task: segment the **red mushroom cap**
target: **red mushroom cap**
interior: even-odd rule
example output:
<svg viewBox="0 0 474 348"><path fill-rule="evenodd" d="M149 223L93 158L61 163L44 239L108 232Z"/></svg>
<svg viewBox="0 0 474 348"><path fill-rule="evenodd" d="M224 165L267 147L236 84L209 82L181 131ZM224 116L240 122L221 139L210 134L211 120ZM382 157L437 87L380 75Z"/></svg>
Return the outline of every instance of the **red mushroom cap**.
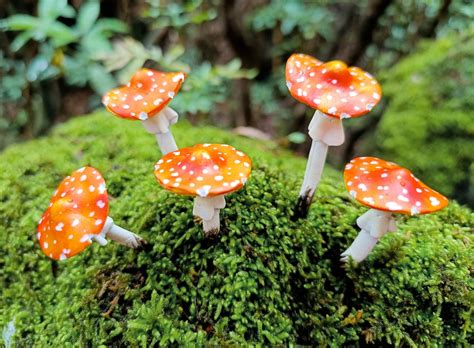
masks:
<svg viewBox="0 0 474 348"><path fill-rule="evenodd" d="M113 89L104 95L102 101L108 110L118 116L123 118L135 120L145 120L155 115L165 107L173 98L180 88L186 76L184 72L175 72L171 73L159 72L154 70L143 68L135 73L128 85Z"/></svg>
<svg viewBox="0 0 474 348"><path fill-rule="evenodd" d="M108 215L108 197L105 182L102 176L94 167L84 167L77 170L63 180L53 195L49 206L39 221L37 238L44 253L51 258L57 260L69 258L79 253L91 244L91 235L96 235L101 232Z"/></svg>
<svg viewBox="0 0 474 348"><path fill-rule="evenodd" d="M286 66L286 81L291 94L297 100L332 117L341 118L359 117L369 112L381 99L381 88L377 81L368 73L357 67L349 67L342 61L332 61L324 63L311 56L303 54L293 54L288 60Z"/></svg>
<svg viewBox="0 0 474 348"><path fill-rule="evenodd" d="M351 160L345 167L344 176L346 188L354 198L362 204L375 209L380 210L412 215L429 213L437 211L447 206L449 200L439 193L433 190L419 180L408 170L394 163L385 161L375 157L359 157Z"/></svg>
<svg viewBox="0 0 474 348"><path fill-rule="evenodd" d="M239 190L244 185L250 174L252 163L249 157L242 152L229 145L223 144L199 144L194 146L180 149L177 151L169 153L156 163L154 173L158 181L165 189L179 194L206 197L210 197L225 194Z"/></svg>

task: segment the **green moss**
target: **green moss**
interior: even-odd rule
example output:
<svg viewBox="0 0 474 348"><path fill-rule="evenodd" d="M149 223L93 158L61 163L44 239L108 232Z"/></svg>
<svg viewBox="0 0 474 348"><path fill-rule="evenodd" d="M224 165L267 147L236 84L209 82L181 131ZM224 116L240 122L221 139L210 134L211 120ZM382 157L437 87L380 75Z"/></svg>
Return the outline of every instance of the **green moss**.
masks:
<svg viewBox="0 0 474 348"><path fill-rule="evenodd" d="M399 230L383 238L368 259L358 267L341 267L338 256L358 233L354 221L365 210L349 200L343 188L340 174L328 169L308 219L295 224L289 219L303 173L305 161L282 151L273 144L248 140L214 128L192 128L183 121L173 129L179 144L188 145L198 142L227 142L247 152L256 166L246 188L228 197L228 205L222 213L223 228L219 238L213 241L205 240L200 226L192 220L192 199L164 192L154 180L152 168L159 155L154 139L139 125L99 113L92 116L78 118L59 127L48 137L12 147L0 155L2 166L0 177L0 329L14 318L16 331L13 341L19 347L104 346L124 346L227 344L261 343L266 345L292 342L315 345L363 345L366 341L374 344L433 345L466 345L473 340L472 310L474 285L472 278L474 250L472 232L474 217L470 211L453 203L442 212L428 216L398 219ZM43 255L35 241L35 226L58 182L73 170L87 164L95 165L105 175L111 197L111 215L117 223L140 234L150 242L150 250L139 253L112 243L104 247L94 244L82 254L56 265Z"/></svg>
<svg viewBox="0 0 474 348"><path fill-rule="evenodd" d="M417 52L407 57L385 74L383 83L384 93L388 100L388 106L376 133L376 139L380 155L407 167L424 179L428 185L436 188L448 196L455 197L465 203L474 204L474 47L474 31L432 42L425 42Z"/></svg>

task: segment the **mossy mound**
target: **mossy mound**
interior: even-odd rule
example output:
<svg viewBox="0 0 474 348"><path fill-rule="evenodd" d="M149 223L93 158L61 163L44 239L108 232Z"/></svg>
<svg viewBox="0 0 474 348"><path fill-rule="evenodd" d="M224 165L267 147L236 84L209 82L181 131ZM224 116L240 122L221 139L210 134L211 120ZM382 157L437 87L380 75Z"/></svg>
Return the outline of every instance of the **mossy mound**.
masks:
<svg viewBox="0 0 474 348"><path fill-rule="evenodd" d="M454 203L439 213L421 217L398 218L399 230L383 238L368 259L358 267L341 267L339 255L358 233L354 220L365 210L351 201L342 186L342 175L328 169L307 220L292 223L290 216L303 174L305 160L290 155L272 144L245 139L214 128L193 128L182 121L173 129L178 142L184 146L199 142L224 142L234 145L252 157L255 169L245 188L227 198L228 205L222 213L223 229L217 240L206 240L192 216L192 199L164 192L155 181L151 168L159 156L154 140L139 124L116 119L104 113L78 118L55 129L50 137L11 147L1 155L0 192L0 329L13 320L16 330L12 343L20 347L111 346L191 345L214 344L224 345L297 343L322 346L406 344L468 345L473 339L472 304L474 286L472 277L474 252L472 231L474 216L470 211ZM35 240L35 226L58 182L73 170L87 164L94 165L105 175L111 198L111 215L118 224L140 234L150 242L150 249L140 253L112 243L104 247L94 244L80 255L56 264L42 254Z"/></svg>
<svg viewBox="0 0 474 348"><path fill-rule="evenodd" d="M425 42L417 52L404 59L385 74L383 86L385 96L389 103L376 133L376 140L381 155L409 168L423 178L425 182L447 195L474 206L474 30L440 40Z"/></svg>

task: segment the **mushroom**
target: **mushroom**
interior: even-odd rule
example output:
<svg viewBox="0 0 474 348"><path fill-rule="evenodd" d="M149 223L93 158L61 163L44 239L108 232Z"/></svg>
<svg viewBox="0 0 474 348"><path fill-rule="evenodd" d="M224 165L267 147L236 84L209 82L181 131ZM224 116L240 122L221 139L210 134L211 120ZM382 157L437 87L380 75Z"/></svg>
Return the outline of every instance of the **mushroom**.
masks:
<svg viewBox="0 0 474 348"><path fill-rule="evenodd" d="M167 106L179 90L186 76L184 72L177 72L169 73L161 72L150 69L142 68L134 74L129 83L125 86L113 89L104 95L102 101L108 110L119 117L132 120L141 120L146 130L151 133L155 134L160 150L164 154L177 150L177 146L169 127L177 122L178 118L177 112Z"/></svg>
<svg viewBox="0 0 474 348"><path fill-rule="evenodd" d="M344 134L342 119L359 117L369 112L381 99L381 88L377 81L368 73L357 67L349 67L342 61L332 61L324 63L311 56L303 54L293 54L288 60L286 66L286 82L292 96L297 100L311 107L316 110L308 129L312 142L303 183L301 187L295 213L296 218L306 217L316 189L321 177L329 146L340 146L344 141Z"/></svg>
<svg viewBox="0 0 474 348"><path fill-rule="evenodd" d="M448 199L439 193L430 188L419 180L408 170L394 163L385 161L375 157L359 157L351 160L345 167L344 178L347 190L357 201L371 209L357 219L357 225L362 229L350 247L342 253L342 261L347 262L350 257L356 262L360 262L365 259L381 237L388 232L396 230L396 225L392 213L398 213L411 215L426 214L440 210L448 205Z"/></svg>
<svg viewBox="0 0 474 348"><path fill-rule="evenodd" d="M218 235L220 228L220 210L225 207L225 195L241 189L250 175L252 163L247 155L231 146L226 144L198 144L191 147L184 148L166 155L156 163L154 173L158 181L165 189L178 194L195 196L193 214L202 219L203 227L206 237Z"/></svg>
<svg viewBox="0 0 474 348"><path fill-rule="evenodd" d="M62 181L53 195L49 206L40 219L37 229L37 236L41 249L46 255L55 260L63 260L78 254L91 244L93 239L101 245L107 244L106 237L128 247L137 248L143 245L144 241L141 237L114 224L113 219L108 216L109 205L105 181L97 169L90 167L84 167L75 171Z"/></svg>

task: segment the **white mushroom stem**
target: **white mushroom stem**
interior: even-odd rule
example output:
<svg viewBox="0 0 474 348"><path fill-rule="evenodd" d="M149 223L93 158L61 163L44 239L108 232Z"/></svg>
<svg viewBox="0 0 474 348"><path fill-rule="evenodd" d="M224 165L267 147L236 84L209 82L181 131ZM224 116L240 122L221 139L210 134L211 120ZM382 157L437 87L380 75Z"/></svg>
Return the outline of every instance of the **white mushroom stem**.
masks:
<svg viewBox="0 0 474 348"><path fill-rule="evenodd" d="M139 116L146 130L150 133L155 134L156 139L161 152L165 155L170 152L178 150L178 148L169 127L174 124L178 121L178 113L169 107L166 107L157 114L152 117L143 112Z"/></svg>
<svg viewBox="0 0 474 348"><path fill-rule="evenodd" d="M116 242L120 244L134 249L142 246L145 242L141 237L125 229L114 224L113 218L108 217L101 232L97 235L92 236L93 241L94 240L102 246L107 244L107 238Z"/></svg>
<svg viewBox="0 0 474 348"><path fill-rule="evenodd" d="M299 217L306 217L308 211L312 201L313 197L321 178L329 146L340 146L344 141L344 131L341 119L328 116L317 110L314 115L312 120L308 128L310 137L312 138L312 143L308 159L303 183L301 187L297 206L295 214Z"/></svg>
<svg viewBox="0 0 474 348"><path fill-rule="evenodd" d="M203 229L206 237L214 236L218 234L220 230L220 209L224 208L226 204L224 195L218 195L220 196L208 197L203 197L197 196L194 201L193 214L194 215L202 219L203 223Z"/></svg>
<svg viewBox="0 0 474 348"><path fill-rule="evenodd" d="M391 213L374 209L370 209L357 219L357 225L362 229L349 248L341 254L341 261L346 262L351 258L357 263L363 261L373 249L380 238L388 232L392 232L396 230L396 223Z"/></svg>

